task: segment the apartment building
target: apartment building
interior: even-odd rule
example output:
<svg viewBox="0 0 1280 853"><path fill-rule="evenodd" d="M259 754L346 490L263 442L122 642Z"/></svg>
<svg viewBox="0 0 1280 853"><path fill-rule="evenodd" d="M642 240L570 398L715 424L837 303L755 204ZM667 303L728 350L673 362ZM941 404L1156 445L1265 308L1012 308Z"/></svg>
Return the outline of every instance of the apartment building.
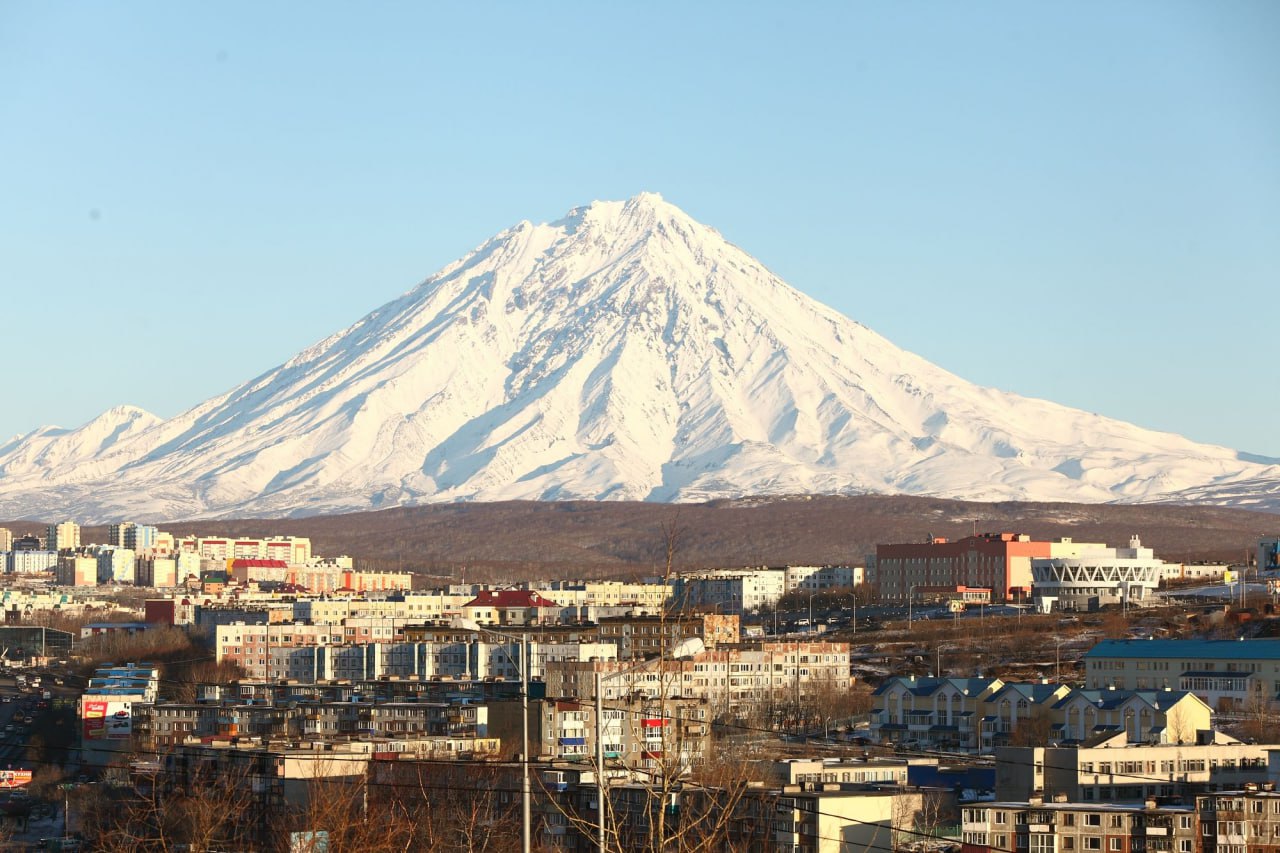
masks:
<svg viewBox="0 0 1280 853"><path fill-rule="evenodd" d="M48 525L46 533L47 551L60 552L79 549L81 545L80 527L75 521L65 521L60 523Z"/></svg>
<svg viewBox="0 0 1280 853"><path fill-rule="evenodd" d="M16 549L7 553L5 560L5 571L10 574L29 574L55 572L60 556L58 552L50 550L20 550Z"/></svg>
<svg viewBox="0 0 1280 853"><path fill-rule="evenodd" d="M230 561L228 578L241 585L282 586L315 594L339 592L355 593L380 592L391 590L406 590L412 587L411 573L355 571L348 562L332 561L315 561L307 563L292 563L275 558L239 557Z"/></svg>
<svg viewBox="0 0 1280 853"><path fill-rule="evenodd" d="M1152 798L1177 799L1190 804L1194 795L1213 791L1238 789L1248 784L1268 781L1268 753L1278 746L1243 743L1220 732L1202 731L1197 739L1184 744L1131 742L1123 730L1076 746L1048 747L1004 747L996 750L996 799L1025 799L1040 791L1047 797L1061 796L1072 802L1098 803L1117 802L1140 803Z"/></svg>
<svg viewBox="0 0 1280 853"><path fill-rule="evenodd" d="M1085 803L1035 798L1028 802L995 802L975 804L962 808L962 853L1128 853L1197 853L1198 826L1196 812L1188 807L1157 806L1153 801L1135 806L1113 804Z"/></svg>
<svg viewBox="0 0 1280 853"><path fill-rule="evenodd" d="M740 614L754 612L766 607L772 607L786 591L786 578L784 569L763 568L734 570L724 569L688 573L678 576L673 583L673 598L684 608L716 610L720 612Z"/></svg>
<svg viewBox="0 0 1280 853"><path fill-rule="evenodd" d="M535 584L531 583L523 586L567 608L598 608L627 607L641 612L656 613L662 610L672 598L671 584L659 582L638 583L619 581L566 580Z"/></svg>
<svg viewBox="0 0 1280 853"><path fill-rule="evenodd" d="M1280 849L1280 796L1275 792L1273 783L1267 783L1245 786L1239 790L1206 795L1196 798L1196 810L1200 827L1200 853L1277 853Z"/></svg>
<svg viewBox="0 0 1280 853"><path fill-rule="evenodd" d="M1164 689L1192 692L1213 709L1219 711L1242 711L1254 705L1273 705L1280 690L1280 638L1245 640L1158 639L1101 641L1084 655L1086 686L1093 689L1114 688L1124 690Z"/></svg>
<svg viewBox="0 0 1280 853"><path fill-rule="evenodd" d="M134 584L136 577L136 555L131 549L105 546L98 549L96 554L97 566L97 580L99 584L109 585L114 584Z"/></svg>
<svg viewBox="0 0 1280 853"><path fill-rule="evenodd" d="M599 641L616 644L618 650L617 657L623 660L634 660L663 654L685 640L696 638L701 639L706 647L711 648L725 644L737 644L740 640L740 616L736 614L697 613L662 616L654 615L631 615L600 618L594 632Z"/></svg>
<svg viewBox="0 0 1280 853"><path fill-rule="evenodd" d="M922 749L968 752L988 752L1009 744L1021 725L1033 726L1039 739L1056 743L1081 742L1102 734L1126 733L1132 742L1193 742L1199 731L1212 728L1212 711L1196 695L1185 691L1081 690L1046 682L1006 683L998 679L980 679L899 677L888 679L874 692L870 728L872 738Z"/></svg>
<svg viewBox="0 0 1280 853"><path fill-rule="evenodd" d="M57 561L55 575L56 583L62 586L74 586L79 587L96 586L98 582L98 561L96 556L74 553L55 555Z"/></svg>
<svg viewBox="0 0 1280 853"><path fill-rule="evenodd" d="M830 692L843 693L851 686L848 643L834 642L768 642L749 647L709 649L679 660L652 660L637 664L614 661L562 662L546 665L545 678L548 696L587 698L595 696L594 676L601 675L604 698L609 701L637 694L652 698L661 696L705 698L715 717L745 718L762 713L775 717L788 714Z"/></svg>
<svg viewBox="0 0 1280 853"><path fill-rule="evenodd" d="M987 709L987 700L1006 684L998 678L944 678L911 676L886 679L872 694L873 707L870 716L870 735L873 741L894 743L922 749L967 752L980 751L984 719L996 720Z"/></svg>
<svg viewBox="0 0 1280 853"><path fill-rule="evenodd" d="M205 537L207 536L179 536L175 542L175 548L197 552L202 558L223 562L236 559L259 560L277 560L289 564L306 564L313 559L311 541L306 537L279 536L263 538L240 538L221 536Z"/></svg>
<svg viewBox="0 0 1280 853"><path fill-rule="evenodd" d="M848 566L787 566L784 570L784 584L786 592L801 592L805 593L828 592L841 589L846 589L863 584L866 580L865 568Z"/></svg>

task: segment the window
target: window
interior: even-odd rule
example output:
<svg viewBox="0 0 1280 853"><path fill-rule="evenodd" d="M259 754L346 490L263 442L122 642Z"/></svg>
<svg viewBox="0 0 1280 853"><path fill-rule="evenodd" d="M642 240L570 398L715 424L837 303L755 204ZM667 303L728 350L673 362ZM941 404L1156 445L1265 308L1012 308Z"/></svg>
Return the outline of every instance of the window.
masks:
<svg viewBox="0 0 1280 853"><path fill-rule="evenodd" d="M1086 837L1082 839L1083 845L1083 849L1088 850L1101 850L1101 838L1097 837Z"/></svg>
<svg viewBox="0 0 1280 853"><path fill-rule="evenodd" d="M1122 839L1119 837L1111 837L1109 840L1109 847L1111 851L1122 851Z"/></svg>

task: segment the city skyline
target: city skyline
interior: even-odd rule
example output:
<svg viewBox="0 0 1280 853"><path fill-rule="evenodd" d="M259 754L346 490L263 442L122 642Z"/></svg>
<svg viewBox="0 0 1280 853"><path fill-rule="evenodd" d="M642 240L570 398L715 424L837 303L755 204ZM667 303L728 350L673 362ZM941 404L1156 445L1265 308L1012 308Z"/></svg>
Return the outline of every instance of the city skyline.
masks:
<svg viewBox="0 0 1280 853"><path fill-rule="evenodd" d="M10 237L5 274L30 321L8 325L9 366L19 378L66 377L66 383L31 382L22 404L0 416L4 438L50 423L74 428L114 405L132 403L167 418L291 358L520 220L549 221L573 206L655 190L725 234L798 289L966 379L1246 451L1280 457L1266 381L1265 326L1254 331L1280 259L1280 159L1277 155L1280 11L1267 4L1150 4L1126 6L818 6L796 16L774 8L504 9L497 15L391 6L359 17L322 3L303 20L283 10L169 8L159 5L106 10L10 5L2 13L0 72L15 83L0 101L0 116L19 132L0 141L9 174L0 223Z"/></svg>

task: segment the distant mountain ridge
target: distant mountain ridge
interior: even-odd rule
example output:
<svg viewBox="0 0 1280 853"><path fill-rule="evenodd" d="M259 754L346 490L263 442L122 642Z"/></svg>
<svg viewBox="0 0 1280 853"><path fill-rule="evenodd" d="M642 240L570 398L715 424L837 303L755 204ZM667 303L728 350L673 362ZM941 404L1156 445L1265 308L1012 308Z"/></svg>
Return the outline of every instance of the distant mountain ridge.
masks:
<svg viewBox="0 0 1280 853"><path fill-rule="evenodd" d="M1121 502L1196 500L1262 509L1280 509L1280 464L966 382L794 290L720 235L652 193L621 202L595 202L549 224L518 223L392 302L264 374L166 421L132 407L117 407L77 430L41 429L0 446L0 516L67 515L87 520L310 515L444 501L567 500L697 501L742 495L900 493L978 500Z"/></svg>

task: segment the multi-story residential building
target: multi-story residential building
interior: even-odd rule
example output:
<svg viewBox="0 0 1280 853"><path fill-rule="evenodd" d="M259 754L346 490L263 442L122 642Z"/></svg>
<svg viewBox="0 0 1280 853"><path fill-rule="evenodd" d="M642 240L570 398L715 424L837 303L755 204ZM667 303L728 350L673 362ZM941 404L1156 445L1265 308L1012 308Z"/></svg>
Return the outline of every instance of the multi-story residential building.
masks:
<svg viewBox="0 0 1280 853"><path fill-rule="evenodd" d="M909 768L913 765L938 765L935 758L864 757L860 758L769 759L750 761L749 779L762 781L769 786L845 783L869 785L908 785Z"/></svg>
<svg viewBox="0 0 1280 853"><path fill-rule="evenodd" d="M169 588L179 586L178 560L171 556L138 556L136 564L136 585L157 588Z"/></svg>
<svg viewBox="0 0 1280 853"><path fill-rule="evenodd" d="M1038 611L1047 613L1056 610L1095 610L1107 604L1144 604L1155 591L1164 575L1164 560L1154 557L1152 549L1143 547L1138 536L1133 536L1127 548L1110 548L1089 543L1074 543L1069 539L1061 539L1052 544L1052 556L1031 558L1033 600Z"/></svg>
<svg viewBox="0 0 1280 853"><path fill-rule="evenodd" d="M1006 684L998 678L969 678L897 677L888 679L872 693L873 708L870 717L870 737L877 742L888 742L926 749L968 752L977 752L981 747L984 717L995 719L994 714L985 713L987 700Z"/></svg>
<svg viewBox="0 0 1280 853"><path fill-rule="evenodd" d="M127 522L123 522L109 526L108 543L117 547L127 548L137 553L144 552L166 554L173 550L173 536L160 532L156 526Z"/></svg>
<svg viewBox="0 0 1280 853"><path fill-rule="evenodd" d="M619 659L632 660L663 654L684 640L695 638L701 639L707 648L740 642L740 617L736 614L696 613L692 614L650 615L632 615L600 618L594 633L601 642L613 643L617 646Z"/></svg>
<svg viewBox="0 0 1280 853"><path fill-rule="evenodd" d="M1080 690L1054 683L1006 683L998 679L899 677L886 680L873 694L870 733L874 739L917 748L969 752L988 752L1008 744L1022 725L1030 727L1023 733L1054 745L1084 741L1105 733L1127 732L1132 742L1194 742L1198 732L1212 727L1212 710L1190 692L1158 691Z"/></svg>
<svg viewBox="0 0 1280 853"><path fill-rule="evenodd" d="M253 560L278 560L288 564L306 564L312 560L311 541L304 537L280 536L264 538L239 538L220 536L211 537L199 536L183 536L176 539L175 548L197 552L203 558L224 561L240 559Z"/></svg>
<svg viewBox="0 0 1280 853"><path fill-rule="evenodd" d="M294 589L317 594L338 592L359 593L410 589L412 585L412 574L399 572L366 572L354 570L348 562L332 561L315 561L304 564L293 564L273 558L237 558L231 561L229 578L240 584L275 585L286 585Z"/></svg>
<svg viewBox="0 0 1280 853"><path fill-rule="evenodd" d="M516 626L533 625L557 621L560 605L536 592L527 590L482 590L478 595L462 607L462 617L483 625Z"/></svg>
<svg viewBox="0 0 1280 853"><path fill-rule="evenodd" d="M50 550L20 550L16 549L8 553L6 561L6 571L11 574L31 574L55 572L59 556L58 552Z"/></svg>
<svg viewBox="0 0 1280 853"><path fill-rule="evenodd" d="M1159 807L1153 801L1137 806L1041 800L1037 797L1029 802L992 802L976 803L962 808L962 853L1104 853L1196 853L1198 825L1195 811L1187 807Z"/></svg>
<svg viewBox="0 0 1280 853"><path fill-rule="evenodd" d="M345 595L319 597L298 595L294 600L294 619L299 621L334 622L354 617L376 619L397 620L399 624L444 621L462 617L462 607L476 597L471 594L457 595L441 593L415 593L405 589L381 594Z"/></svg>
<svg viewBox="0 0 1280 853"><path fill-rule="evenodd" d="M57 555L56 574L56 582L63 586L96 586L98 582L98 557L76 553Z"/></svg>
<svg viewBox="0 0 1280 853"><path fill-rule="evenodd" d="M1033 541L1029 535L1012 533L986 533L953 541L935 537L919 543L877 545L874 582L882 599L904 602L915 597L917 588L945 589L962 586L991 589L993 600L1026 599L1030 594L1032 577L1031 562L1033 558L1052 556L1051 542Z"/></svg>
<svg viewBox="0 0 1280 853"><path fill-rule="evenodd" d="M1086 686L1093 689L1114 688L1124 690L1169 689L1193 692L1210 707L1219 711L1238 711L1254 706L1266 707L1280 691L1280 639L1227 640L1173 639L1145 639L1141 640L1103 640L1084 655Z"/></svg>
<svg viewBox="0 0 1280 853"><path fill-rule="evenodd" d="M112 524L108 528L107 544L119 547L127 547L125 544L125 537L127 530L133 527L135 523L126 521Z"/></svg>
<svg viewBox="0 0 1280 853"><path fill-rule="evenodd" d="M1195 694L1188 691L1160 690L1075 689L1054 706L1050 739L1061 744L1086 741L1097 737L1122 731L1131 743L1191 743L1197 740L1199 733L1213 728L1213 710Z"/></svg>
<svg viewBox="0 0 1280 853"><path fill-rule="evenodd" d="M97 554L97 579L100 584L134 584L136 577L136 555L131 549L106 546L98 549Z"/></svg>
<svg viewBox="0 0 1280 853"><path fill-rule="evenodd" d="M15 538L12 543L12 551L36 551L53 550L45 546L45 540L35 534L28 533Z"/></svg>
<svg viewBox="0 0 1280 853"><path fill-rule="evenodd" d="M1047 798L1060 796L1072 802L1098 803L1119 802L1141 803L1152 798L1177 798L1189 804L1194 795L1210 791L1238 789L1249 783L1264 783L1268 777L1268 753L1278 746L1243 743L1218 732L1203 732L1189 743L1133 743L1123 731L1076 746L1050 747L1005 747L996 750L996 800L1025 799L1040 791Z"/></svg>
<svg viewBox="0 0 1280 853"><path fill-rule="evenodd" d="M530 755L544 759L593 761L596 755L597 728L603 737L602 748L606 764L613 768L661 770L671 773L682 773L705 760L710 744L710 710L705 700L689 698L651 699L640 697L628 697L604 703L602 722L597 726L594 699L548 699L531 702L529 718ZM489 733L509 744L521 741L521 707L517 701L489 702Z"/></svg>
<svg viewBox="0 0 1280 853"><path fill-rule="evenodd" d="M264 609L257 624L238 622L215 626L215 659L238 664L250 679L289 678L310 681L339 678L372 679L388 676L503 678L518 679L522 645L519 639L488 636L481 632L460 632L455 638L434 642L402 642L394 640L395 625L357 620L356 633L349 635L347 624L317 625L293 622L270 622ZM551 642L530 640L528 644L530 678L539 678L552 662L615 660L617 649L613 644L571 641L557 642L553 636Z"/></svg>
<svg viewBox="0 0 1280 853"><path fill-rule="evenodd" d="M12 550L14 537L11 531L7 528L0 527L0 552L8 552Z"/></svg>
<svg viewBox="0 0 1280 853"><path fill-rule="evenodd" d="M715 718L745 718L756 714L776 719L788 717L825 696L846 694L850 686L848 643L836 642L766 642L749 647L708 649L679 660L656 659L638 664L614 661L564 662L548 664L544 676L548 696L585 698L595 696L594 679L598 673L603 679L604 700L611 701L638 694L649 697L676 696L706 699Z"/></svg>
<svg viewBox="0 0 1280 853"><path fill-rule="evenodd" d="M922 835L934 835L938 829L939 815L950 808L943 801L955 798L948 792L877 788L845 783L808 783L775 788L770 787L749 789L738 803L730 843L748 845L741 849L760 849L791 853L878 853L902 849Z"/></svg>
<svg viewBox="0 0 1280 853"><path fill-rule="evenodd" d="M47 549L56 552L79 549L81 544L80 537L80 527L75 521L65 521L60 523L48 525L46 535Z"/></svg>
<svg viewBox="0 0 1280 853"><path fill-rule="evenodd" d="M865 583L866 575L864 567L838 566L787 566L784 570L784 584L786 592L823 592L854 587Z"/></svg>
<svg viewBox="0 0 1280 853"><path fill-rule="evenodd" d="M742 614L773 606L786 591L786 578L784 569L763 568L734 570L726 569L695 572L678 576L673 585L673 598L685 608L719 609L720 612Z"/></svg>
<svg viewBox="0 0 1280 853"><path fill-rule="evenodd" d="M642 583L614 581L569 580L538 583L521 584L521 587L534 591L564 607L585 608L626 607L640 612L657 613L667 605L672 595L671 584L658 582Z"/></svg>
<svg viewBox="0 0 1280 853"><path fill-rule="evenodd" d="M1200 829L1198 853L1276 853L1280 848L1280 796L1275 792L1273 781L1254 785L1243 786L1240 790L1203 795L1195 800Z"/></svg>
<svg viewBox="0 0 1280 853"><path fill-rule="evenodd" d="M108 762L132 749L134 707L156 702L159 692L159 669L149 664L142 663L120 666L106 666L95 671L79 700L78 707L82 729L81 736L83 761L93 764Z"/></svg>

